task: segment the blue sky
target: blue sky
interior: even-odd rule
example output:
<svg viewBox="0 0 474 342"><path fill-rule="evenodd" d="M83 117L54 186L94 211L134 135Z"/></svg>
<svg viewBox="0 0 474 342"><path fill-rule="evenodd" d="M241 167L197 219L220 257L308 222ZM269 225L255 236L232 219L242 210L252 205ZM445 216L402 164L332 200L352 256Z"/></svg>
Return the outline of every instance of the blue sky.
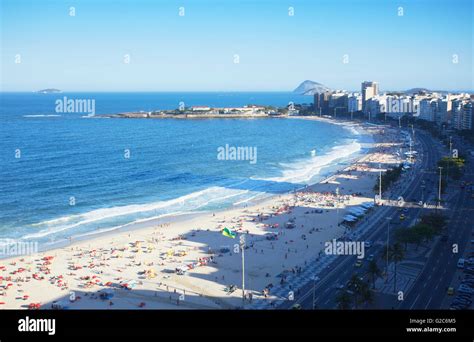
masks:
<svg viewBox="0 0 474 342"><path fill-rule="evenodd" d="M362 80L374 80L380 82L381 89L405 89L415 87L425 87L433 89L473 89L473 0L309 0L305 1L285 0L238 1L234 0L166 0L107 1L81 0L58 1L48 0L1 0L1 90L6 91L29 91L52 87L70 91L292 91L302 80L310 79L338 89L359 89ZM69 16L70 6L75 7L76 16ZM396 14L400 5L405 13L402 17ZM125 54L130 55L130 64L123 63ZM179 16L179 7L185 7L185 16ZM294 7L294 16L288 16L288 7ZM15 65L15 57L21 54L21 63ZM453 54L458 55L459 63L452 63ZM347 54L350 62L343 64L343 57ZM234 63L235 54L239 56L239 64Z"/></svg>

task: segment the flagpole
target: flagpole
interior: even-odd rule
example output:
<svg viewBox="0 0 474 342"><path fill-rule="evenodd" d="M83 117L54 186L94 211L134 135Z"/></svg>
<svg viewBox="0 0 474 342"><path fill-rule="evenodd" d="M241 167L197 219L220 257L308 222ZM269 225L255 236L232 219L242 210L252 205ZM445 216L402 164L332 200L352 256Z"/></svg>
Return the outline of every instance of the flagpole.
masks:
<svg viewBox="0 0 474 342"><path fill-rule="evenodd" d="M245 303L245 237L243 234L240 239L242 239L241 240L242 256L242 304L244 307Z"/></svg>

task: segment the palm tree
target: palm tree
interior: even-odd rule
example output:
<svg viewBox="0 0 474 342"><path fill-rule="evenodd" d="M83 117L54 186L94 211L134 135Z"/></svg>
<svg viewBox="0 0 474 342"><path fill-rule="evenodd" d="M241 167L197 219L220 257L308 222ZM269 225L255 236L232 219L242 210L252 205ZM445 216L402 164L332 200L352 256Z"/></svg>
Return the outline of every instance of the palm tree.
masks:
<svg viewBox="0 0 474 342"><path fill-rule="evenodd" d="M389 247L388 250L389 260L393 261L394 263L394 293L396 292L396 288L397 268L397 263L403 260L404 258L404 251L402 247L399 243L395 243L395 244Z"/></svg>
<svg viewBox="0 0 474 342"><path fill-rule="evenodd" d="M362 283L365 284L361 287L359 292L361 297L361 302L369 305L373 303L374 301L374 295L372 291L366 283Z"/></svg>
<svg viewBox="0 0 474 342"><path fill-rule="evenodd" d="M375 289L375 282L377 278L381 275L381 271L377 264L378 263L374 260L371 260L368 266L368 271L371 276L372 280L372 288Z"/></svg>
<svg viewBox="0 0 474 342"><path fill-rule="evenodd" d="M351 299L350 294L345 291L343 291L338 294L336 298L337 307L342 310L345 310L350 309Z"/></svg>
<svg viewBox="0 0 474 342"><path fill-rule="evenodd" d="M360 302L360 300L361 290L364 284L364 283L360 278L359 274L354 273L351 277L349 283L349 288L353 293L355 308L357 308L357 307Z"/></svg>

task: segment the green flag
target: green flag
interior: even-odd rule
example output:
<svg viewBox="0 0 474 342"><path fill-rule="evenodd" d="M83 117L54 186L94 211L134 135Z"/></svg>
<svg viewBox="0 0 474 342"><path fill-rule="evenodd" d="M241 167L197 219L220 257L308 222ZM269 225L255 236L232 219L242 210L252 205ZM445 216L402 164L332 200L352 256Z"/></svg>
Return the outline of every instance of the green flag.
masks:
<svg viewBox="0 0 474 342"><path fill-rule="evenodd" d="M232 231L228 228L224 228L222 231L222 235L223 235L230 238L234 238L236 237L236 233Z"/></svg>

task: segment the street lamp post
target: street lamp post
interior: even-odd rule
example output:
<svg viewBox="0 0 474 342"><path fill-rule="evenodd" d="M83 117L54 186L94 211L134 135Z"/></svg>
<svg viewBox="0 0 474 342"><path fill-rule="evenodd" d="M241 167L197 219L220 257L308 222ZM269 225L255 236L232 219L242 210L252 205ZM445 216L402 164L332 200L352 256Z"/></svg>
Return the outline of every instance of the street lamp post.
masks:
<svg viewBox="0 0 474 342"><path fill-rule="evenodd" d="M442 167L438 167L439 169L439 179L438 196L438 207L441 207L441 193L442 177Z"/></svg>
<svg viewBox="0 0 474 342"><path fill-rule="evenodd" d="M390 227L390 223L391 217L386 217L387 221L387 234L386 257L386 282L388 282L388 276L389 258L389 241Z"/></svg>
<svg viewBox="0 0 474 342"><path fill-rule="evenodd" d="M382 200L382 173L381 164L379 164L379 201L381 204Z"/></svg>
<svg viewBox="0 0 474 342"><path fill-rule="evenodd" d="M446 180L446 185L448 182L448 177L450 164L450 160L452 156L452 136L450 136L449 139L449 154L447 160Z"/></svg>
<svg viewBox="0 0 474 342"><path fill-rule="evenodd" d="M245 303L245 235L241 235L240 238L240 243L242 259L242 304L244 307Z"/></svg>

